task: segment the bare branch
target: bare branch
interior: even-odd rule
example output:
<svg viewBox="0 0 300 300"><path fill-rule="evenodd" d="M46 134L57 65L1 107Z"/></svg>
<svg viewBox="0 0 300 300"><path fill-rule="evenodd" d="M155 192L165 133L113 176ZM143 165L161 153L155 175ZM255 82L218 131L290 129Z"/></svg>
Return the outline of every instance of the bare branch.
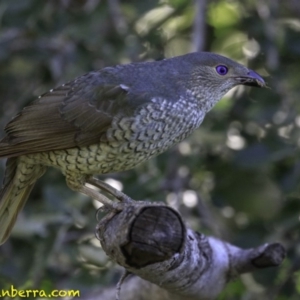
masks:
<svg viewBox="0 0 300 300"><path fill-rule="evenodd" d="M134 201L125 205L123 211L116 213L112 211L98 223L96 231L98 237L104 250L109 257L123 267L130 273L138 275L126 280L121 289L120 295L122 300L139 299L165 299L188 300L215 299L224 288L230 279L234 278L239 274L273 266L278 266L283 260L285 256L285 250L279 243L268 244L245 250L213 237L208 237L187 228L178 212L171 208L159 203L140 201ZM92 299L103 299L100 293L98 297ZM106 300L112 299L106 294Z"/></svg>
<svg viewBox="0 0 300 300"><path fill-rule="evenodd" d="M204 51L206 38L206 22L205 24L206 16L206 10L207 0L195 0L195 11L196 11L194 20L193 33L193 45L194 51Z"/></svg>

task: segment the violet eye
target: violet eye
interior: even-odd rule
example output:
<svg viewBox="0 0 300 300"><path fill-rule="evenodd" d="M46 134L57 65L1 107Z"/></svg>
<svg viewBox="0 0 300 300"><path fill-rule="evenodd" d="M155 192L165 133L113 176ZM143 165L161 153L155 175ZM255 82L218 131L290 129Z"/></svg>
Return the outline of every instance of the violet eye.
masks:
<svg viewBox="0 0 300 300"><path fill-rule="evenodd" d="M216 68L216 70L219 75L223 75L222 76L227 74L228 72L228 68L224 65L218 65Z"/></svg>

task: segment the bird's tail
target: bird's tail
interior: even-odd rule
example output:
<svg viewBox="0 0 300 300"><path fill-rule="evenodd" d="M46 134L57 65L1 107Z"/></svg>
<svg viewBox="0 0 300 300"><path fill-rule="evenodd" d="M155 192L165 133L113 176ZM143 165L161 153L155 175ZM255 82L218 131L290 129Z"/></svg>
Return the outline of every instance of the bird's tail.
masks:
<svg viewBox="0 0 300 300"><path fill-rule="evenodd" d="M35 182L40 176L30 176L30 180L27 181L27 184L24 184L24 179L22 182L22 175L18 169L18 165L17 158L9 158L7 161L3 186L0 192L0 245L4 243L8 238L15 223L18 214L21 210L26 202L33 187ZM25 174L27 175L27 180L29 174Z"/></svg>

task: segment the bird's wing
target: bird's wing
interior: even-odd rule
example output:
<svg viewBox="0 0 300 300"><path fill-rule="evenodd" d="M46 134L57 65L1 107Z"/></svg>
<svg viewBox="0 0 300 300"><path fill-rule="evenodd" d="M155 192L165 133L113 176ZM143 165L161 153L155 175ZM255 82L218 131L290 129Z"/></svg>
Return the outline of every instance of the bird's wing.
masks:
<svg viewBox="0 0 300 300"><path fill-rule="evenodd" d="M40 97L30 105L26 107L13 119L8 123L5 129L7 134L0 143L0 157L9 157L52 150L66 149L81 146L85 146L97 143L100 139L105 141L105 132L109 128L114 117L120 114L129 116L133 116L138 103L146 103L149 99L144 93L134 94L125 85L106 83L98 73L94 72L80 77L75 80L50 91Z"/></svg>

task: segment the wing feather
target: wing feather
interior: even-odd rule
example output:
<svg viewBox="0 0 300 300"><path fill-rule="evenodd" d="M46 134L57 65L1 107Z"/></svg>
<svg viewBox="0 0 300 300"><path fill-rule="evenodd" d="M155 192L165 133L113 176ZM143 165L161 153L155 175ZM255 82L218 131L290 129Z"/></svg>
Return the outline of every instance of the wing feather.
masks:
<svg viewBox="0 0 300 300"><path fill-rule="evenodd" d="M90 145L106 139L103 137L110 126L113 118L121 114L134 115L137 105L132 103L139 103L131 100L137 97L130 93L130 88L128 88L116 79L109 82L102 76L101 72L91 72L46 93L40 97L30 105L26 107L13 119L8 123L5 129L7 135L0 141L0 157L10 157L46 151L72 148L74 147ZM145 94L137 96L143 98L143 102L148 101Z"/></svg>

